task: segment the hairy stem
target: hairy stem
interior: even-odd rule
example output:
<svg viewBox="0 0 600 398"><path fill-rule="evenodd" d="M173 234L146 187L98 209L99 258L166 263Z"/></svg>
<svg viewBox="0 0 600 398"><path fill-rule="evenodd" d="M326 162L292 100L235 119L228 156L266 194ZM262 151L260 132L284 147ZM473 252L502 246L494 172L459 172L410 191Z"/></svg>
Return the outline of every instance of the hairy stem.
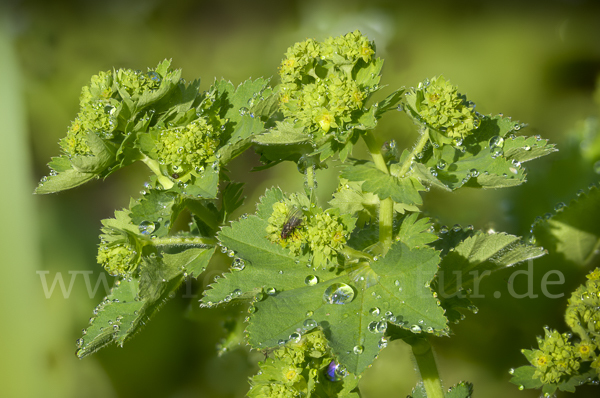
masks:
<svg viewBox="0 0 600 398"><path fill-rule="evenodd" d="M408 157L401 166L400 171L399 169L398 177L402 177L406 175L406 174L410 169L411 164L414 157L419 153L423 151L423 149L427 143L429 138L429 130L425 129L421 136L419 140Z"/></svg>
<svg viewBox="0 0 600 398"><path fill-rule="evenodd" d="M168 177L164 176L157 161L150 158L144 155L144 156L141 160L150 168L152 172L156 175L159 182L165 189L169 189L173 187L174 183Z"/></svg>
<svg viewBox="0 0 600 398"><path fill-rule="evenodd" d="M156 246L177 246L181 245L198 246L213 246L217 244L217 239L213 238L197 237L165 237L161 238L153 238L152 243Z"/></svg>
<svg viewBox="0 0 600 398"><path fill-rule="evenodd" d="M392 243L393 205L394 205L392 198L388 198L381 200L379 212L379 240L383 247L383 254L385 254L389 249ZM381 145L376 140L372 133L369 130L363 137L377 169L389 175L389 170L381 151Z"/></svg>
<svg viewBox="0 0 600 398"><path fill-rule="evenodd" d="M428 398L444 398L444 394L441 383L433 351L428 339L426 338L418 338L411 346L426 392Z"/></svg>
<svg viewBox="0 0 600 398"><path fill-rule="evenodd" d="M305 174L305 190L306 194L310 197L311 201L311 203L314 199L314 195L315 195L314 191L317 185L316 178L315 166L313 165L309 165L306 167Z"/></svg>

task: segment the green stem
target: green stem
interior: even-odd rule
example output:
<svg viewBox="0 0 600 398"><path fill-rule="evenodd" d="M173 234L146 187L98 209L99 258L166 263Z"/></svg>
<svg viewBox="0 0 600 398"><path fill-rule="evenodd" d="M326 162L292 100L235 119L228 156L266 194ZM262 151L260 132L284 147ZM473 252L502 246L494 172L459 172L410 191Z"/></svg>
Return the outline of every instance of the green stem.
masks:
<svg viewBox="0 0 600 398"><path fill-rule="evenodd" d="M152 243L156 246L174 246L179 245L202 246L213 246L217 244L217 239L213 238L197 237L164 237L162 238L156 238L152 239Z"/></svg>
<svg viewBox="0 0 600 398"><path fill-rule="evenodd" d="M419 140L408 157L401 166L400 171L399 169L398 177L404 177L409 170L413 159L415 155L423 151L423 149L427 143L429 138L429 130L425 129L421 136Z"/></svg>
<svg viewBox="0 0 600 398"><path fill-rule="evenodd" d="M312 204L315 198L315 189L317 184L316 181L316 176L315 169L314 165L310 164L306 167L305 176L305 191L307 195L310 199Z"/></svg>
<svg viewBox="0 0 600 398"><path fill-rule="evenodd" d="M411 344L412 349L423 383L428 398L444 398L444 394L437 368L436 362L432 348L427 338L418 338L415 343Z"/></svg>
<svg viewBox="0 0 600 398"><path fill-rule="evenodd" d="M382 244L383 254L387 252L391 246L392 241L393 207L394 203L391 198L388 198L381 200L379 212L379 240ZM381 152L381 145L376 140L372 133L370 131L363 135L364 140L372 157L375 166L381 171L389 175L390 173L382 153Z"/></svg>
<svg viewBox="0 0 600 398"><path fill-rule="evenodd" d="M150 168L152 172L156 175L159 182L165 189L169 189L173 187L174 182L167 177L163 175L161 170L160 165L157 161L148 157L144 155L144 156L141 160Z"/></svg>

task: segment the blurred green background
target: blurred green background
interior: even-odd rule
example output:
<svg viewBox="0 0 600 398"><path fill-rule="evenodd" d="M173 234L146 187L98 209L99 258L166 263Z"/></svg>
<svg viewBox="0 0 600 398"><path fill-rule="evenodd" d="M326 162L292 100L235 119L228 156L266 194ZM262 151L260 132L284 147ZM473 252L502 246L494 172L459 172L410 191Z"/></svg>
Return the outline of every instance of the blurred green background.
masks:
<svg viewBox="0 0 600 398"><path fill-rule="evenodd" d="M95 259L100 223L137 196L148 173L138 164L111 177L58 195L35 197L31 194L38 180L49 171L45 164L59 151L58 141L77 112L79 91L97 71L123 67L144 70L169 57L188 81L200 77L206 90L214 78L224 77L237 84L250 77L274 76L287 47L310 36L319 39L359 29L377 44L378 55L386 60L383 74L384 96L399 86L411 86L428 77L443 74L474 102L481 114L500 113L529 124L523 135L539 134L557 144L561 151L528 165L530 183L517 188L492 191L463 190L455 194L432 191L424 195L426 210L443 224L469 224L525 236L534 217L551 211L557 202L572 200L576 191L600 179L593 166L600 158L592 124L600 110L593 97L600 66L600 8L597 2L581 0L421 2L385 1L231 1L225 2L144 0L3 1L0 7L0 96L2 193L0 203L4 221L0 233L3 273L0 283L0 397L243 397L261 354L238 349L217 358L217 344L224 335L223 322L242 313L243 308L199 310L196 296L205 285L228 265L225 258L213 263L207 273L181 290L138 336L121 348L109 347L82 361L75 358L75 343L95 306L106 293L102 285L91 298L83 278L86 271L93 287L103 274ZM456 326L452 338L434 339L444 383L447 387L461 380L473 381L477 397L538 397L538 391L519 392L509 381L508 368L526 364L519 349L532 347L544 324L566 332L562 317L568 296L590 270L567 263L557 255L534 261L534 285L538 299L509 298L507 281L514 270L527 268L526 263L484 279L479 291L488 298L475 301L481 310ZM405 397L417 380L406 346L397 342L390 344L364 376L360 386L365 398ZM303 182L294 165L284 164L261 174L246 171L259 160L250 152L235 160L230 168L246 185L247 205L239 212L252 212L259 195L274 184L290 192L300 189ZM378 134L408 147L416 138L415 129L404 115L395 112L382 120ZM565 274L566 284L550 287L553 294L566 293L563 299L542 298L539 281L547 270L559 270ZM327 201L335 186L336 168L318 174L321 202ZM70 295L66 299L57 285L49 299L43 292L43 276L50 287L56 275L62 275ZM598 388L579 388L576 397L598 397ZM515 290L525 292L527 285L517 277ZM361 146L353 154L365 155ZM492 298L498 290L503 298Z"/></svg>

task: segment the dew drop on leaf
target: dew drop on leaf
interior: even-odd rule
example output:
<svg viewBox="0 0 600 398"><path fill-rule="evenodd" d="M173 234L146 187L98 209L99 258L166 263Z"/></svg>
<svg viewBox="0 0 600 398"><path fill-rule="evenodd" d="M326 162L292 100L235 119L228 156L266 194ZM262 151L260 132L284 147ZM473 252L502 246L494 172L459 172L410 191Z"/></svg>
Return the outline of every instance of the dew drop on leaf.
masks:
<svg viewBox="0 0 600 398"><path fill-rule="evenodd" d="M440 159L436 165L437 169L442 170L447 166L447 163L442 159Z"/></svg>
<svg viewBox="0 0 600 398"><path fill-rule="evenodd" d="M353 350L354 354L359 355L363 353L364 349L364 347L360 345L358 345L353 348Z"/></svg>
<svg viewBox="0 0 600 398"><path fill-rule="evenodd" d="M300 342L301 338L301 334L296 332L293 332L289 337L289 341L296 343Z"/></svg>
<svg viewBox="0 0 600 398"><path fill-rule="evenodd" d="M307 311L305 315L307 316L305 317L311 317L314 313L315 312L308 310L310 311Z"/></svg>
<svg viewBox="0 0 600 398"><path fill-rule="evenodd" d="M265 290L266 294L271 296L275 295L277 291L276 290L275 288L271 287L272 288L268 288Z"/></svg>
<svg viewBox="0 0 600 398"><path fill-rule="evenodd" d="M245 267L245 261L239 258L235 258L233 261L232 265L232 269L236 271L242 271Z"/></svg>
<svg viewBox="0 0 600 398"><path fill-rule="evenodd" d="M377 307L373 307L375 308L371 308L369 312L370 312L371 315L376 316L380 314L380 309Z"/></svg>
<svg viewBox="0 0 600 398"><path fill-rule="evenodd" d="M327 379L333 382L339 381L346 376L347 376L348 372L339 364L333 360L329 363L329 364L325 371L325 376L326 374Z"/></svg>
<svg viewBox="0 0 600 398"><path fill-rule="evenodd" d="M328 287L325 291L323 295L323 302L330 304L346 304L351 302L354 298L354 292L353 288L348 285L344 283L334 283Z"/></svg>
<svg viewBox="0 0 600 398"><path fill-rule="evenodd" d="M558 212L562 211L566 206L567 205L563 202L560 202L556 204L554 208L555 211Z"/></svg>
<svg viewBox="0 0 600 398"><path fill-rule="evenodd" d="M384 337L382 337L378 343L378 347L381 349L387 347L388 340Z"/></svg>
<svg viewBox="0 0 600 398"><path fill-rule="evenodd" d="M416 333L421 333L422 330L420 326L416 325L412 325L410 328L411 332Z"/></svg>
<svg viewBox="0 0 600 398"><path fill-rule="evenodd" d="M306 319L303 324L306 329L312 329L316 327L317 326L317 322L313 319Z"/></svg>
<svg viewBox="0 0 600 398"><path fill-rule="evenodd" d="M490 149L492 149L498 147L502 148L504 143L504 139L500 136L493 136L489 141L489 145Z"/></svg>
<svg viewBox="0 0 600 398"><path fill-rule="evenodd" d="M305 279L305 284L309 286L313 286L317 284L318 282L318 277L317 277L314 275L308 275Z"/></svg>
<svg viewBox="0 0 600 398"><path fill-rule="evenodd" d="M138 228L141 234L145 235L149 235L154 232L156 227L154 223L150 221L143 221L139 224Z"/></svg>

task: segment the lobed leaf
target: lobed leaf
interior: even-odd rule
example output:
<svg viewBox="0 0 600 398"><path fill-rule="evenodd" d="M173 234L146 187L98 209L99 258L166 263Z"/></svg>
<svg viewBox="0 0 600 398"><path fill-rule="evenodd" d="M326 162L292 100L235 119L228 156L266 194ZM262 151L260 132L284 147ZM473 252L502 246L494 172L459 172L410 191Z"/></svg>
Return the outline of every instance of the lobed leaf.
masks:
<svg viewBox="0 0 600 398"><path fill-rule="evenodd" d="M291 334L310 330L318 326L323 330L336 357L352 373L359 374L369 365L380 351L379 345L388 321L419 332L446 333L446 319L428 284L436 273L439 256L435 250L427 248L412 248L401 242L394 244L384 259L369 264L365 263L346 270L313 268L309 258L293 256L288 250L270 242L266 237L267 220L272 212L272 206L284 196L279 189L268 190L261 201L256 215L250 216L222 229L218 238L226 248L244 261L245 266L235 268L211 286L202 299L204 306L257 296L247 329L250 344L257 348L274 347L290 338ZM337 288L344 289L348 296L337 306L330 293Z"/></svg>
<svg viewBox="0 0 600 398"><path fill-rule="evenodd" d="M600 246L600 226L598 222L600 218L600 190L594 186L587 193L582 193L567 206L559 208L558 212L550 218L536 223L533 227L533 232L538 242L551 252L561 254L567 260L580 265L588 264L597 254Z"/></svg>

